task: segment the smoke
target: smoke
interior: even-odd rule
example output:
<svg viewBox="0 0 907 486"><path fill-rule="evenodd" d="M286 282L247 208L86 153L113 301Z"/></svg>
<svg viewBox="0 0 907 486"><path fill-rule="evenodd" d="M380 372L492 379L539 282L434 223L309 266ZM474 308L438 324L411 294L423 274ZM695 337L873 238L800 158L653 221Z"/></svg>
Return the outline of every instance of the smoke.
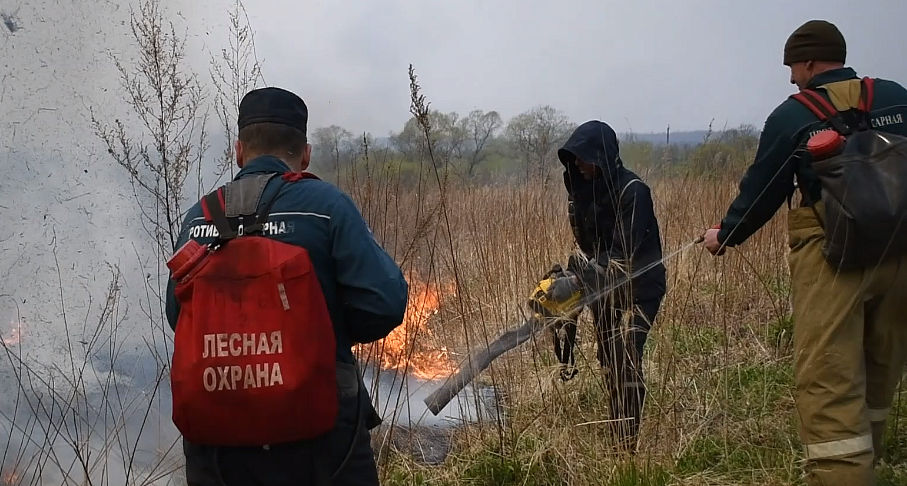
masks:
<svg viewBox="0 0 907 486"><path fill-rule="evenodd" d="M89 477L91 484L115 485L138 484L178 484L181 457L178 436L169 419L169 398L166 386L136 387L128 375L82 368L78 381L74 382L53 373L49 378L22 365L15 367L4 367L0 375L4 383L17 382L21 387L5 389L0 405L3 419L0 423L0 430L7 444L3 452L3 473L9 484L81 484Z"/></svg>
<svg viewBox="0 0 907 486"><path fill-rule="evenodd" d="M487 422L500 422L504 420L503 411L499 410L497 396L493 387L469 383L436 417L425 406L424 399L444 383L443 379L425 380L394 370L377 370L372 366L365 366L364 380L370 391L371 398L383 420L382 426L371 433L383 447L387 445L398 452L411 455L415 459L429 465L441 464L451 451L453 434L457 427L468 423Z"/></svg>
<svg viewBox="0 0 907 486"><path fill-rule="evenodd" d="M4 391L0 396L0 433L7 443L0 453L1 484L81 484L90 477L90 484L106 485L149 484L177 484L182 459L177 441L178 435L170 419L170 399L166 373L167 349L149 337L145 347L128 346L133 339L118 336L124 318L115 274L106 301L92 321L82 316L61 319L67 331L55 347L30 339L29 329L35 327L25 318L21 340L0 347L0 382Z"/></svg>
<svg viewBox="0 0 907 486"><path fill-rule="evenodd" d="M118 74L110 55L130 60L134 54L130 36L129 7L138 3L124 0L15 2L0 5L0 166L4 168L0 186L0 295L0 338L7 343L0 348L0 484L179 484L182 453L170 416L169 384L166 373L172 334L161 317L159 261L144 227L142 209L126 170L116 165L91 127L92 114L108 124L121 119L129 133L140 133L124 102ZM179 32L186 18L171 15ZM212 35L228 43L220 28L211 30ZM227 19L222 5L216 10L221 24ZM22 327L18 340L10 339L12 329ZM205 76L207 65L196 62L195 66ZM177 2L168 2L170 8L182 8Z"/></svg>
<svg viewBox="0 0 907 486"><path fill-rule="evenodd" d="M0 306L0 340L6 340L13 329L22 328L18 340L0 346L0 438L7 440L0 450L0 484L82 484L87 477L95 485L178 484L183 453L171 417L168 371L173 337L163 318L160 298L162 265L145 227L144 214L157 208L139 206L150 198L140 198L125 169L116 165L90 124L93 116L108 125L121 120L130 136L144 133L126 103L112 54L127 62L136 57L131 35L129 7L139 3L125 0L90 0L74 2L38 1L0 5L0 166L4 170L0 188ZM427 413L421 399L435 383L410 378L396 381L384 378L373 381L382 391L373 395L386 420L399 424L425 424L440 427L481 417L485 406L469 398L470 392L482 398L484 391L469 389L436 418ZM178 36L188 27L187 51L194 71L205 79L209 52L228 45L225 4L207 0L196 2L166 1L167 19L174 21ZM206 166L220 153L223 136L213 132Z"/></svg>
<svg viewBox="0 0 907 486"><path fill-rule="evenodd" d="M442 384L444 380L423 380L395 370L381 370L377 372L373 366L366 366L363 374L364 380L379 414L386 423L406 427L420 427L449 428L467 423L498 419L498 410L494 388L471 384L466 387L436 416L429 412L423 401L429 394Z"/></svg>

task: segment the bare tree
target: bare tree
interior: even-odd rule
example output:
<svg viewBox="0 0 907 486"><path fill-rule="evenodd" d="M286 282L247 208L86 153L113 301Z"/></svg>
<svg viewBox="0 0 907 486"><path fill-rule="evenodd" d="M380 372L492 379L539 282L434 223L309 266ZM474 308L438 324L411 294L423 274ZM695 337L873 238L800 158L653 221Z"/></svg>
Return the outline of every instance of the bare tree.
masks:
<svg viewBox="0 0 907 486"><path fill-rule="evenodd" d="M212 56L210 74L216 90L214 100L215 110L224 130L226 141L223 154L219 160L217 172L218 182L228 170L232 180L234 171L236 128L237 111L242 97L260 81L264 81L261 71L261 65L257 58L254 45L254 34L249 24L246 12L241 0L236 0L229 14L230 49L222 48L219 58Z"/></svg>
<svg viewBox="0 0 907 486"><path fill-rule="evenodd" d="M436 154L441 157L444 163L449 164L455 159L462 157L463 147L468 135L462 122L460 121L459 114L455 112L444 113L432 110L428 116L435 134L434 139L435 142Z"/></svg>
<svg viewBox="0 0 907 486"><path fill-rule="evenodd" d="M432 162L439 168L450 164L453 159L461 157L464 144L467 138L467 131L456 112L445 113L435 110L429 110L425 116L425 120L431 127L430 135L431 139L426 139L419 121L414 117L410 118L399 133L391 135L391 144L406 160L415 161L427 155L427 148L430 143L432 150Z"/></svg>
<svg viewBox="0 0 907 486"><path fill-rule="evenodd" d="M533 108L512 118L506 128L506 135L517 151L525 158L527 178L533 175L539 176L546 182L550 171L550 159L575 126L564 113L548 105Z"/></svg>
<svg viewBox="0 0 907 486"><path fill-rule="evenodd" d="M498 112L494 111L485 112L482 110L473 110L462 120L463 130L467 135L469 139L469 157L467 161L467 175L472 176L477 165L483 161L487 155L486 146L503 124L502 120Z"/></svg>
<svg viewBox="0 0 907 486"><path fill-rule="evenodd" d="M313 158L316 164L336 174L338 186L340 188L341 170L341 160L352 160L357 150L357 141L351 131L337 125L333 125L326 127L320 127L314 130L312 138L314 143L315 154Z"/></svg>

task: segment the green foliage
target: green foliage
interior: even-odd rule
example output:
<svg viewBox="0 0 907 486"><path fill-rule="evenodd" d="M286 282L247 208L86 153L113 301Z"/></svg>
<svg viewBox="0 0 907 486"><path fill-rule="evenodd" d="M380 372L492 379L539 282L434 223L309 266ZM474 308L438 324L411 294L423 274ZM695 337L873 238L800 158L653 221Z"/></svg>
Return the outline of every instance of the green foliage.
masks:
<svg viewBox="0 0 907 486"><path fill-rule="evenodd" d="M498 444L489 439L465 452L450 456L442 469L434 469L416 463L402 454L394 452L383 485L453 485L467 484L477 486L558 486L570 483L569 470L589 465L582 460L569 465L570 459L551 448L548 439L542 435L527 433L518 437L513 447L504 454L497 452ZM628 458L595 465L598 479L589 484L608 486L668 486L673 477L670 471L662 465L646 459Z"/></svg>
<svg viewBox="0 0 907 486"><path fill-rule="evenodd" d="M792 314L788 314L771 323L769 327L769 333L770 345L780 354L785 354L792 349L793 341L793 332L794 324Z"/></svg>
<svg viewBox="0 0 907 486"><path fill-rule="evenodd" d="M646 462L641 466L633 462L628 461L617 465L614 470L612 475L605 484L608 486L666 486L671 484L672 476L663 466L656 464Z"/></svg>
<svg viewBox="0 0 907 486"><path fill-rule="evenodd" d="M704 326L695 327L684 329L677 327L670 327L668 332L671 333L671 341L675 353L686 356L703 354L707 355L719 352L727 343L727 336L718 329Z"/></svg>
<svg viewBox="0 0 907 486"><path fill-rule="evenodd" d="M703 474L707 472L712 476L717 476L743 482L747 484L764 484L764 481L783 479L787 481L794 481L800 474L792 460L791 446L786 437L778 435L764 437L761 442L755 443L745 438L710 436L697 438L684 450L675 463L676 473L685 477Z"/></svg>

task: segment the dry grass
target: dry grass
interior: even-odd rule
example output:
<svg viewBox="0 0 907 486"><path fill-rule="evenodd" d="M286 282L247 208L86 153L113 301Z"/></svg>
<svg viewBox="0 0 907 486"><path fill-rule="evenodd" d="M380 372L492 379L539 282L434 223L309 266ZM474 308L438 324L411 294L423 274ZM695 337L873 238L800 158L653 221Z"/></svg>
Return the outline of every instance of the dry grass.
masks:
<svg viewBox="0 0 907 486"><path fill-rule="evenodd" d="M790 292L787 269L786 207L771 221L741 247L715 259L697 245L667 261L669 291L646 347L645 364L649 390L639 453L632 459L612 454L606 421L609 417L607 394L595 360L591 323L583 317L577 361L581 373L569 383L559 382L556 362L546 335L502 357L477 379L494 384L500 393L507 418L463 426L456 431L454 451L441 466L424 466L376 436L384 484L657 485L801 484L800 451L792 392ZM369 179L371 191L352 190L379 238L407 271L417 270L422 279L456 284L456 293L448 296L431 325L436 344L461 357L522 321L523 303L539 277L555 262L564 263L573 241L566 217L566 195L561 183L505 183L477 186L452 182L426 162L420 190L401 189L393 183L394 163L386 159L353 179ZM649 176L666 255L673 253L720 219L735 195L739 172L710 173L708 178ZM892 420L889 455L896 465L906 450L898 441L902 420ZM906 484L904 467L882 465L882 484ZM393 205L379 204L392 191Z"/></svg>
<svg viewBox="0 0 907 486"><path fill-rule="evenodd" d="M557 380L557 366L546 336L498 359L479 379L495 384L506 398L505 424L486 423L458 430L456 452L440 467L420 466L404 455L382 450L387 484L673 484L798 484L800 451L791 392L790 332L791 328L785 208L746 244L716 259L697 245L667 261L669 290L647 345L645 364L649 388L640 451L633 464L651 466L648 476L610 453L606 424L593 422L608 419L607 396L596 364L589 320L580 330L579 377L565 384ZM448 296L432 324L432 333L458 357L487 342L522 320L520 308L535 282L555 262L563 262L573 242L565 216L565 198L562 186L522 185L447 188L445 201L450 226L436 212L427 232L431 256L419 261L425 273L440 281L458 281L457 294ZM720 218L737 191L730 174L720 182L697 180L659 180L651 183L666 255L683 246ZM396 197L406 202L399 211L410 215L427 197L401 191ZM632 474L642 474L636 483Z"/></svg>
<svg viewBox="0 0 907 486"><path fill-rule="evenodd" d="M647 345L645 364L649 389L639 455L629 458L612 455L607 430L607 396L597 369L588 318L583 318L578 355L579 376L566 384L557 380L557 367L546 336L502 357L478 378L500 390L506 419L476 423L456 429L454 451L441 466L425 466L375 436L384 484L657 485L798 484L800 456L791 390L789 289L786 268L785 209L747 243L718 259L696 246L667 261L669 291ZM522 304L537 280L553 263L564 261L573 241L566 219L565 194L560 184L502 182L488 186L449 182L427 164L415 186L399 185L392 158L372 163L350 189L378 238L412 278L453 284L457 291L445 297L440 311L430 322L437 346L446 346L456 358L488 342L522 319ZM714 178L650 178L666 256L683 246L720 218L736 191L736 173ZM155 464L158 471L140 474L147 478L170 475L180 451L167 441L170 459ZM892 421L891 460L902 460L907 450L897 436L903 421ZM85 465L54 465L56 471L95 470L104 460L83 457ZM906 479L903 466L885 466L881 470L890 485ZM114 445L105 428L80 434L98 440L101 451ZM71 413L71 398L60 396L63 417L44 421L58 428ZM135 444L122 444L117 461L129 463ZM23 478L7 470L4 479ZM29 465L34 472L45 466ZM84 450L74 442L73 451Z"/></svg>
<svg viewBox="0 0 907 486"><path fill-rule="evenodd" d="M699 439L720 430L743 442L753 439L745 434L763 419L777 423L778 411L790 416L790 393L770 377L748 376L744 379L760 381L746 390L747 424L724 407L736 392L731 380L743 373L772 373L787 365L786 353L773 345L773 334L789 313L788 292L785 283L785 233L781 216L745 247L716 260L696 246L668 261L670 289L648 345L646 364L651 389L640 455L664 463L694 447ZM447 195L452 241L435 242L435 272L438 280L453 280L453 261L458 269L459 291L448 299L433 323L433 332L453 353L462 354L493 339L503 331L522 320L519 308L537 280L554 262L563 261L572 246L572 235L566 221L563 187L510 186L450 189ZM508 421L500 431L493 424L461 430L461 447L446 467L425 470L408 463L433 483L444 478L454 484L472 474L469 467L475 455L494 463L490 456L501 452L521 465L514 477L533 479L529 484L599 484L603 473L615 464L608 452L605 424L577 425L608 419L606 395L595 364L590 325L581 328L580 376L565 385L556 380L557 367L545 336L497 360L481 378L494 383L507 398ZM733 198L733 186L694 181L669 180L652 183L666 254L685 245L721 215L723 202ZM796 446L789 431L784 433L783 454L791 463L766 466L787 468L783 475L790 478ZM388 474L408 485L413 476L402 476L398 465L387 465ZM756 472L751 476L761 481L774 472ZM409 193L410 206L418 205L418 196ZM546 470L545 474L529 473L534 467ZM770 393L773 399L754 400Z"/></svg>

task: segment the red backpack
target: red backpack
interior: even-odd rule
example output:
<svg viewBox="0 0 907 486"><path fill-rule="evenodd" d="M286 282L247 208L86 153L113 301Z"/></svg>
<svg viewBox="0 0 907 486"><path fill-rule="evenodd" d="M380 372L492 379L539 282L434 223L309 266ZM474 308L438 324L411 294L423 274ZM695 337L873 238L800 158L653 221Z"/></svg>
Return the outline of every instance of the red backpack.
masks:
<svg viewBox="0 0 907 486"><path fill-rule="evenodd" d="M226 446L260 446L314 438L332 429L338 411L335 354L335 338L332 322L307 249L271 239L263 235L274 196L259 215L257 210L264 188L276 174L247 176L217 189L200 200L205 219L216 228L215 241L205 247L190 239L167 263L177 284L174 294L181 307L175 332L171 374L173 422L188 442ZM286 173L279 185L305 178L318 178L310 174Z"/></svg>

